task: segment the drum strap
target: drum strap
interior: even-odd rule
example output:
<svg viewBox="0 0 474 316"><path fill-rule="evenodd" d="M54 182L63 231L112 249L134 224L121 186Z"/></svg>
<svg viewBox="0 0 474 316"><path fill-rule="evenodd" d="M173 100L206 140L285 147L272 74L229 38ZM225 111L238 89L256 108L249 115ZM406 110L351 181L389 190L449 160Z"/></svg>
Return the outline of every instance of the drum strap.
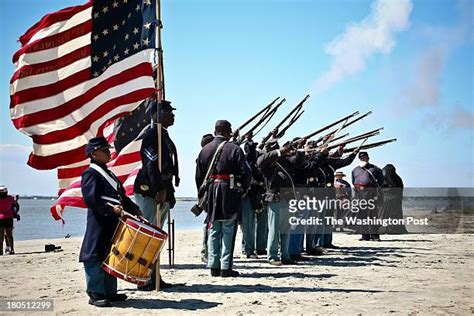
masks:
<svg viewBox="0 0 474 316"><path fill-rule="evenodd" d="M107 201L117 203L119 205L121 204L120 200L117 200L117 199L105 196L101 196L102 199Z"/></svg>
<svg viewBox="0 0 474 316"><path fill-rule="evenodd" d="M118 183L100 167L97 165L93 163L92 162L89 166L95 170L104 177L107 182L118 192Z"/></svg>

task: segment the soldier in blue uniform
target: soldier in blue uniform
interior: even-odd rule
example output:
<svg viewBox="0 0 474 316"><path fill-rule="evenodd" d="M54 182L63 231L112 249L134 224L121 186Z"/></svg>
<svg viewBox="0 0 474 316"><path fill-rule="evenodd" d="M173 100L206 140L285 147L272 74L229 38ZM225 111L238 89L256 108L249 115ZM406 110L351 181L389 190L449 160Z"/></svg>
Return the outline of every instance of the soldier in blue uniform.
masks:
<svg viewBox="0 0 474 316"><path fill-rule="evenodd" d="M369 201L370 200L377 201L378 197L379 189L382 185L384 181L384 178L382 170L369 162L369 156L367 152L361 151L358 156L360 160L359 166L353 169L352 174L352 181L354 186L356 199ZM375 225L367 225L359 228L362 234L361 240L367 241L369 240L376 241L380 241L380 237L378 231L379 227ZM363 210L361 209L357 215L360 219L367 218L378 218L378 206L375 202L375 208L372 209L368 208Z"/></svg>
<svg viewBox="0 0 474 316"><path fill-rule="evenodd" d="M209 143L203 147L197 159L196 174L195 179L198 190L206 180L207 173L212 181L207 189L207 214L206 223L208 223L208 265L212 276L233 277L239 276L239 272L232 270L233 260L232 261L237 223L241 216L242 197L249 187L251 179L251 172L241 148L236 144L229 142L232 134L231 125L228 121L218 120L215 126L215 138ZM211 163L218 149L220 154L216 161L214 169Z"/></svg>
<svg viewBox="0 0 474 316"><path fill-rule="evenodd" d="M325 187L324 194L328 199L332 200L336 200L336 193L334 187L334 181L335 177L334 175L337 169L345 167L351 164L357 156L357 152L355 151L343 158L342 156L344 148L344 146L340 146L337 151L328 156L326 163L323 167L325 174ZM340 248L332 243L333 239L333 225L328 225L326 221L324 221L323 230L323 234L321 240L319 241L320 245L324 248L335 249ZM324 210L324 217L334 217L335 211L334 207L329 207ZM327 151L323 150L323 154L327 155Z"/></svg>
<svg viewBox="0 0 474 316"><path fill-rule="evenodd" d="M137 175L134 185L134 194L135 200L140 207L145 218L152 223L157 223L156 212L158 203L162 205L162 211L160 221L158 227L162 226L170 209L172 209L176 203L174 194L173 177L174 179L174 185L179 186L178 162L176 146L169 136L168 128L174 124L174 115L173 110L175 110L168 101L162 101L162 111L161 115L162 133L162 143L161 147L162 159L161 171L158 167L158 148L157 125L156 123L144 133L140 152L142 160L142 168ZM150 280L147 284L138 287L139 290L148 291L154 290L156 286L155 268ZM151 108L151 113L157 123L157 106L156 101ZM160 277L160 288L168 288L172 286L171 284L164 282Z"/></svg>
<svg viewBox="0 0 474 316"><path fill-rule="evenodd" d="M322 164L326 162L326 157L321 156L313 153L306 153L305 162L301 167L293 169L294 174L292 175L297 192L302 192L309 197L315 194L314 189L311 189L310 182L315 182L315 180ZM313 227L302 225L296 225L292 227L292 233L290 234L289 249L290 259L297 261L304 261L308 259L301 255L304 249L303 244L305 229L307 230L307 236L313 236L313 240L315 235L310 232L316 229ZM309 217L310 213L316 216L315 212L308 210L302 210L298 216L305 219ZM318 255L322 254L322 250L314 248L307 248L307 254L312 255ZM309 141L306 146L307 150L313 148L317 145L315 141Z"/></svg>
<svg viewBox="0 0 474 316"><path fill-rule="evenodd" d="M87 226L80 253L79 261L84 263L86 279L86 290L90 298L89 304L101 307L111 307L111 301L122 301L127 298L125 294L117 294L117 282L116 277L109 275L101 268L101 264L107 255L110 244L120 218L124 211L136 215L141 214L137 206L126 196L124 187L114 174L107 168L106 163L110 161L110 146L104 137L91 138L86 147L86 154L91 158L90 167L82 173L81 188L84 201L88 209L87 216Z"/></svg>
<svg viewBox="0 0 474 316"><path fill-rule="evenodd" d="M255 250L265 251L266 245L262 245L262 237L266 243L266 236L262 236L262 230L264 234L267 229L267 225L262 225L262 219L267 219L266 209L262 202L262 195L264 192L263 177L256 164L258 152L257 151L257 143L252 140L253 134L251 132L245 135L246 139L244 146L245 158L250 167L252 175L252 179L249 191L243 201L242 208L242 220L241 224L242 234L242 251L245 256L250 259L259 259ZM258 237L256 233L256 220L259 220L257 228ZM259 247L260 248L256 248L256 241ZM257 241L256 237L260 238Z"/></svg>
<svg viewBox="0 0 474 316"><path fill-rule="evenodd" d="M283 264L296 264L296 261L290 259L289 248L290 230L289 217L290 219L289 206L289 199L296 199L296 190L292 176L294 173L294 168L299 168L303 166L305 159L305 154L303 150L299 149L295 152L291 147L280 147L275 139L266 143L265 152L260 155L257 160L257 165L261 170L264 177L266 187L265 200L268 206L268 228L269 230L267 244L268 260L271 265L279 266ZM303 146L306 140L301 140L296 143L298 147Z"/></svg>

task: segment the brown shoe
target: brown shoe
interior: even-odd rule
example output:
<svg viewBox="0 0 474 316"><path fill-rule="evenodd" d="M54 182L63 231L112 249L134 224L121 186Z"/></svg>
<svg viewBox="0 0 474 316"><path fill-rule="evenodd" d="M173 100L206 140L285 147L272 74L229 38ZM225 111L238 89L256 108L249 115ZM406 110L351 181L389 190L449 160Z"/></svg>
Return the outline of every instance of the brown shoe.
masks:
<svg viewBox="0 0 474 316"><path fill-rule="evenodd" d="M269 264L272 265L277 266L281 266L282 264L283 263L279 260L269 260Z"/></svg>

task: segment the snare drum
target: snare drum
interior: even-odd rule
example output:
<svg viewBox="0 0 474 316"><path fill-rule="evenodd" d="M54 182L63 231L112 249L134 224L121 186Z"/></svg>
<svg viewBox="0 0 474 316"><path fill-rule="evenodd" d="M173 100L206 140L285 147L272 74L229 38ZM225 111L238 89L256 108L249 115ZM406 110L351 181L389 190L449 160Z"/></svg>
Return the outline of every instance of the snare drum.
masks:
<svg viewBox="0 0 474 316"><path fill-rule="evenodd" d="M101 266L107 273L124 280L139 285L145 284L150 278L153 266L166 241L168 236L164 231L148 222L143 222L134 217L126 215L120 219L119 224L114 235L109 253Z"/></svg>

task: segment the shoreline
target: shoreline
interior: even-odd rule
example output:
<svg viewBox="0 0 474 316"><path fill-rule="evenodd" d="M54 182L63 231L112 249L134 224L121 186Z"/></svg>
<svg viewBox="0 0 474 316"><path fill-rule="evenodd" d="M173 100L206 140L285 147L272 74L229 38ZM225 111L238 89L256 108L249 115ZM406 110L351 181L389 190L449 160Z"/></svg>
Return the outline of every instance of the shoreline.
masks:
<svg viewBox="0 0 474 316"><path fill-rule="evenodd" d="M162 274L164 281L183 284L160 292L137 292L134 285L119 280L119 290L126 292L130 299L107 309L99 309L87 304L83 267L77 260L82 237L20 241L16 243L16 255L0 257L1 281L0 299L52 299L54 303L54 314L71 314L98 313L110 315L124 312L128 314L179 314L190 312L201 314L312 314L420 314L443 313L466 314L474 311L472 278L473 272L473 235L426 235L420 234L398 235L382 235L382 242L357 242L358 235L334 233L335 244L345 247L338 250L330 250L325 256L311 257L311 261L292 266L275 267L268 264L264 258L249 260L240 257L240 237L236 242L236 249L234 255L235 269L243 274L238 278L213 278L200 260L201 231L177 231L175 268L169 270L166 247L162 253ZM52 243L62 247L62 252L44 253L44 243Z"/></svg>

